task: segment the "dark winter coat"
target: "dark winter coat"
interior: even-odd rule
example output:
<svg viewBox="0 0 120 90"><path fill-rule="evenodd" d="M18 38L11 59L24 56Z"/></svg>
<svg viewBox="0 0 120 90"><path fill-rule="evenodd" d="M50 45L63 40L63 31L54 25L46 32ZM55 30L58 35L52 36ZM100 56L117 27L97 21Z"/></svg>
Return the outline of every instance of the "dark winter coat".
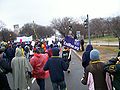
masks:
<svg viewBox="0 0 120 90"><path fill-rule="evenodd" d="M104 68L105 64L103 62L99 61L94 61L92 62L86 67L83 79L81 82L86 85L88 84L88 74L91 73L93 77L93 81L94 85L93 84L94 88L92 89L88 89L91 90L109 90L107 85L106 78L106 71L105 73Z"/></svg>
<svg viewBox="0 0 120 90"><path fill-rule="evenodd" d="M0 73L0 90L10 90L10 89L7 78L6 74L9 72L11 72L11 69L9 65L4 58L0 58L0 64L1 70L3 67L4 71L3 73Z"/></svg>
<svg viewBox="0 0 120 90"><path fill-rule="evenodd" d="M64 72L62 71L67 71L69 64L67 63L61 58L57 56L51 56L53 57L49 58L44 68L45 72L47 70L49 70L50 74L51 80L53 83L64 81Z"/></svg>
<svg viewBox="0 0 120 90"><path fill-rule="evenodd" d="M8 47L5 52L8 59L10 63L11 61L14 57L15 56L15 52L13 48L12 47Z"/></svg>
<svg viewBox="0 0 120 90"><path fill-rule="evenodd" d="M113 58L109 60L104 69L105 69L105 71L109 72L112 76L113 74L114 79L113 77L113 86L115 89L116 90L120 90L120 61L116 61L118 60L115 58Z"/></svg>
<svg viewBox="0 0 120 90"><path fill-rule="evenodd" d="M92 45L87 45L86 50L83 54L82 57L82 65L85 69L86 67L87 65L88 67L90 60L90 51L94 49L93 48Z"/></svg>

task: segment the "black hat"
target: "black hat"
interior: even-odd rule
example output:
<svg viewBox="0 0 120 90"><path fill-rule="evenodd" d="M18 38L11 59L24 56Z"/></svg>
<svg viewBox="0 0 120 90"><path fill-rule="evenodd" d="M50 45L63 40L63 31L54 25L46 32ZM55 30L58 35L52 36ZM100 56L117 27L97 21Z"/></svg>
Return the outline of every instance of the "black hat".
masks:
<svg viewBox="0 0 120 90"><path fill-rule="evenodd" d="M53 56L59 56L59 53L60 49L56 47L54 47L53 49L52 47L52 52Z"/></svg>

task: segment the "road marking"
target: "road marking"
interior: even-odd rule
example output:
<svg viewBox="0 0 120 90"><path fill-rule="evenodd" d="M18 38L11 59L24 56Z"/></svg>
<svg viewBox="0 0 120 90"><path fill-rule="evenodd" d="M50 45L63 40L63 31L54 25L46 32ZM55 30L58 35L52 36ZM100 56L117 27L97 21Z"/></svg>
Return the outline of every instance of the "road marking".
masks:
<svg viewBox="0 0 120 90"><path fill-rule="evenodd" d="M36 79L37 78L33 78L32 83L33 84ZM27 89L29 90L30 88L30 87L29 85Z"/></svg>

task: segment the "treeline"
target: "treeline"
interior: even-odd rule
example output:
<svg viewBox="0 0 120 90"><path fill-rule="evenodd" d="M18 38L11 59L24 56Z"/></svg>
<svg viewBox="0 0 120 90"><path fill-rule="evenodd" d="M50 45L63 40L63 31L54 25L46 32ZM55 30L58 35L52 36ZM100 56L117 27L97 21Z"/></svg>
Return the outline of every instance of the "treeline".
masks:
<svg viewBox="0 0 120 90"><path fill-rule="evenodd" d="M35 39L37 35L38 38L42 38L48 36L54 35L56 30L58 30L63 36L68 35L70 29L72 32L74 37L76 35L76 31L80 31L81 35L83 35L86 39L87 37L87 33L89 32L85 29L84 24L84 19L81 23L80 21L82 20L77 20L73 18L69 17L63 17L65 18L60 19L62 18L53 19L50 25L51 26L45 26L39 25L35 23L29 23L23 24L25 25L20 28L19 37L20 35L23 36L21 35L28 36L33 35L34 39ZM90 27L91 38L92 37L104 37L106 35L113 35L118 38L118 39L120 43L120 16L115 16L117 17L101 18L96 18L92 19L89 21ZM4 25L0 20L0 30L1 28L0 34L0 38L1 36L0 40L2 40L6 41L14 39L17 35L13 32L5 28L4 29ZM9 34L4 34L7 33Z"/></svg>

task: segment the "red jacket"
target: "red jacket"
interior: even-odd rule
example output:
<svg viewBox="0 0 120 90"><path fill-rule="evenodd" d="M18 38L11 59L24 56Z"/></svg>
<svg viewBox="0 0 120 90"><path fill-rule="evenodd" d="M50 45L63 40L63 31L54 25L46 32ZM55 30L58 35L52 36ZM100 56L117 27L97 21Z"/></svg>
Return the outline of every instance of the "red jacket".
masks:
<svg viewBox="0 0 120 90"><path fill-rule="evenodd" d="M43 70L44 66L46 63L48 59L48 54L40 54L34 53L34 55L30 60L30 62L33 68L32 74L34 78L42 78L42 79L50 77L49 76L49 71L45 71Z"/></svg>

